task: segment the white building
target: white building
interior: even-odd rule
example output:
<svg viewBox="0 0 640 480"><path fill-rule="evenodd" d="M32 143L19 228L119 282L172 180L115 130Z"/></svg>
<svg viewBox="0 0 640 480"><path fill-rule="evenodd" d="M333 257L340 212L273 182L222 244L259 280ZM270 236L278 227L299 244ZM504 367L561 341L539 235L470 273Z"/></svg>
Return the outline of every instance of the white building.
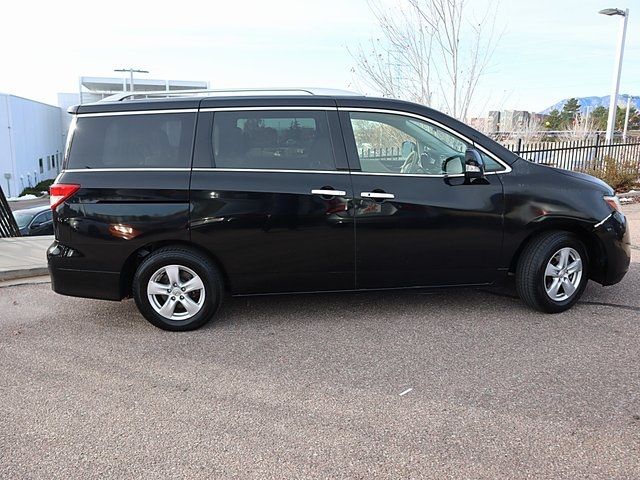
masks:
<svg viewBox="0 0 640 480"><path fill-rule="evenodd" d="M135 78L132 86L129 77L90 77L84 76L79 78L79 91L74 93L58 93L58 104L62 110L63 132L67 133L71 117L67 112L68 107L80 104L96 102L113 94L131 91L139 93L155 91L205 90L209 88L209 81L201 81L169 80L140 78Z"/></svg>
<svg viewBox="0 0 640 480"><path fill-rule="evenodd" d="M12 95L0 94L0 179L3 191L7 197L18 196L25 187L34 186L42 180L55 178L60 169L63 153L64 141L62 123L61 108Z"/></svg>

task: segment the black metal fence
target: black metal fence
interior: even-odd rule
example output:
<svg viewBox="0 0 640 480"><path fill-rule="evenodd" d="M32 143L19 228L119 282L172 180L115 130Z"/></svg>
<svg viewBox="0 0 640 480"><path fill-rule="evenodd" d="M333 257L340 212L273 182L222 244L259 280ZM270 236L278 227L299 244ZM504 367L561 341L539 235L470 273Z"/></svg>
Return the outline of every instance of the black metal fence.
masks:
<svg viewBox="0 0 640 480"><path fill-rule="evenodd" d="M1 187L0 188L0 237L15 237L20 236L20 232L14 217Z"/></svg>
<svg viewBox="0 0 640 480"><path fill-rule="evenodd" d="M632 138L625 141L621 138L616 138L610 143L606 142L603 135L597 135L592 138L580 140L568 140L564 141L558 138L542 141L526 141L522 139L514 141L504 141L500 142L507 148L525 159L569 170L582 170L603 169L608 161L612 161L628 170L634 168L640 173L640 137ZM390 147L388 148L364 148L359 151L360 159L374 159L390 166L402 161L401 147Z"/></svg>
<svg viewBox="0 0 640 480"><path fill-rule="evenodd" d="M640 139L614 139L611 143L607 143L602 136L598 135L591 139L560 141L562 140L526 142L521 139L514 142L503 142L504 146L525 159L538 163L542 163L569 170L578 170L599 169L603 168L607 160L612 161L627 168L633 168L637 170L640 166Z"/></svg>

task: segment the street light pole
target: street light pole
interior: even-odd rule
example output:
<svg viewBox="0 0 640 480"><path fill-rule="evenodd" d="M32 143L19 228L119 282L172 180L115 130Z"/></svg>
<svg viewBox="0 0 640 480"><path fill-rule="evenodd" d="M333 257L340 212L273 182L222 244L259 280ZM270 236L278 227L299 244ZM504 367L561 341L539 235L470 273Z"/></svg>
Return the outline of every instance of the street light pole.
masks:
<svg viewBox="0 0 640 480"><path fill-rule="evenodd" d="M133 92L134 90L134 75L133 77L134 72L137 73L149 73L148 71L139 69L129 68L123 68L121 69L116 69L113 71L118 72L129 72L130 76L130 91Z"/></svg>
<svg viewBox="0 0 640 480"><path fill-rule="evenodd" d="M608 8L600 11L599 13L610 16L622 16L617 46L617 60L614 67L611 92L606 134L606 139L607 143L611 143L613 138L613 134L615 127L615 123L617 107L617 100L621 74L622 64L629 10L623 10L615 8Z"/></svg>

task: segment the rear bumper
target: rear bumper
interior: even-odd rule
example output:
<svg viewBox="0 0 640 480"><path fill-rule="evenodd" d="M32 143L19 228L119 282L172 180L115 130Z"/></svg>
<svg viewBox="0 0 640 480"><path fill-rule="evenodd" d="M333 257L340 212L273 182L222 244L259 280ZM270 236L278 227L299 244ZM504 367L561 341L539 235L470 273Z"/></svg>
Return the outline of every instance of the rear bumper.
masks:
<svg viewBox="0 0 640 480"><path fill-rule="evenodd" d="M621 281L629 269L631 255L629 230L626 218L624 215L618 212L614 212L602 222L595 227L594 232L599 239L604 251L603 267L600 277L595 279L603 285L612 285Z"/></svg>
<svg viewBox="0 0 640 480"><path fill-rule="evenodd" d="M116 272L96 271L77 268L77 260L72 249L54 241L47 251L48 267L51 278L52 289L57 293L70 296L109 300L121 300L120 273Z"/></svg>

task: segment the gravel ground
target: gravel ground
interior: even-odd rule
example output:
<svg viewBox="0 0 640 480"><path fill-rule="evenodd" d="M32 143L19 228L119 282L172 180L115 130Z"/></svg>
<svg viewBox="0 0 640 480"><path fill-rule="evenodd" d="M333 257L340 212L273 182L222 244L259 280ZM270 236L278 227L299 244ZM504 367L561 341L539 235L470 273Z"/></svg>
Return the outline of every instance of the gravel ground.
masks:
<svg viewBox="0 0 640 480"><path fill-rule="evenodd" d="M287 296L228 300L215 322L198 331L178 334L160 331L144 321L131 301L117 303L61 297L52 293L48 284L0 287L0 477L5 478L368 478L640 478L640 328L639 263L635 263L620 285L606 289L591 283L582 302L565 314L550 316L529 311L517 300L495 291L445 290L428 293L387 293ZM629 217L640 216L640 206L629 211Z"/></svg>

